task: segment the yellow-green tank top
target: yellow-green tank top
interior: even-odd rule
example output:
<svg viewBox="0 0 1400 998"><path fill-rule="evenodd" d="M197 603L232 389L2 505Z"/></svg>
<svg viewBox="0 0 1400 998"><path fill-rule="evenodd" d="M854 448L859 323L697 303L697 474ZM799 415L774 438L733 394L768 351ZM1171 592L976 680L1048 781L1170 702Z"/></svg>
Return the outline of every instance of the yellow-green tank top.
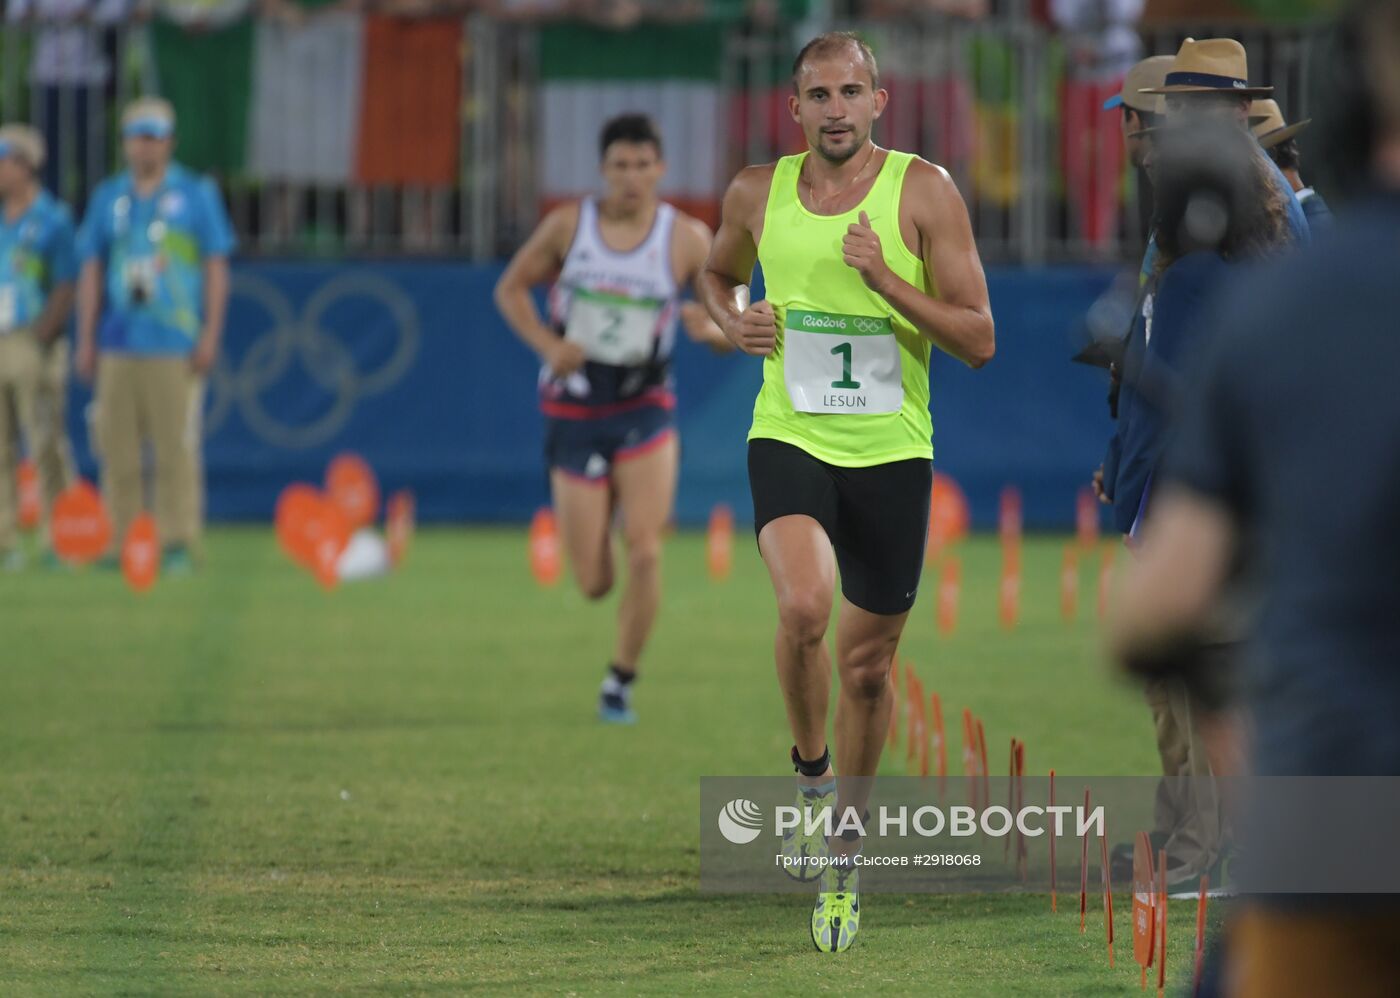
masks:
<svg viewBox="0 0 1400 998"><path fill-rule="evenodd" d="M802 205L798 192L799 175L807 153L782 158L776 164L767 201L758 252L767 298L776 313L778 333L774 350L764 361L762 387L756 400L750 437L785 441L832 465L864 467L912 458L932 458L929 374L931 344L843 260L842 245L848 228L864 210L881 242L885 261L894 273L927 294L930 286L922 261L906 247L899 226L899 205L905 173L915 156L890 150L870 191L859 204L841 215L819 216ZM794 356L793 371L787 369L787 355Z"/></svg>

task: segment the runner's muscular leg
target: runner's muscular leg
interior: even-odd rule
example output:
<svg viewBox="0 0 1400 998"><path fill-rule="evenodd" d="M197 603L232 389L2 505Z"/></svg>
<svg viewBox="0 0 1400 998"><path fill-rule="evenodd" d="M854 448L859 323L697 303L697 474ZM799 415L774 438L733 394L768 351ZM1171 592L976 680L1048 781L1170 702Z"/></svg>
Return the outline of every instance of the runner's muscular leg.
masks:
<svg viewBox="0 0 1400 998"><path fill-rule="evenodd" d="M814 518L803 515L786 515L768 522L759 533L759 547L770 574L778 606L779 624L774 647L778 676L797 750L804 759L816 760L826 745L826 722L831 682L831 663L825 641L835 590L835 557L826 532Z"/></svg>
<svg viewBox="0 0 1400 998"><path fill-rule="evenodd" d="M635 670L655 620L660 602L662 536L672 514L678 473L679 451L676 434L669 432L653 446L634 456L617 459L613 469L613 481L621 508L624 544L627 556L628 572L619 609L614 662L625 669Z"/></svg>
<svg viewBox="0 0 1400 998"><path fill-rule="evenodd" d="M610 531L613 503L611 488L606 481L598 483L581 481L556 468L550 471L552 494L562 543L579 589L590 600L602 599L611 590L614 579Z"/></svg>
<svg viewBox="0 0 1400 998"><path fill-rule="evenodd" d="M866 808L881 754L887 738L892 699L889 677L891 662L909 613L882 615L866 611L843 599L837 623L837 669L840 682L835 724L838 771L844 779L839 788L839 808L853 808L862 816Z"/></svg>

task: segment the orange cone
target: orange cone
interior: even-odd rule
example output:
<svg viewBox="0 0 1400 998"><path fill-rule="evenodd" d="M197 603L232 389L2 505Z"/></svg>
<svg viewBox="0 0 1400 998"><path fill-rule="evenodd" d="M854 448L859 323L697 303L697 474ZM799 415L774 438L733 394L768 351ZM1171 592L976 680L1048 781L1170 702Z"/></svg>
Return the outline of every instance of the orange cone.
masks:
<svg viewBox="0 0 1400 998"><path fill-rule="evenodd" d="M714 506L710 517L707 535L707 560L710 577L718 582L728 578L732 569L734 520L732 511L725 503Z"/></svg>
<svg viewBox="0 0 1400 998"><path fill-rule="evenodd" d="M1077 548L1072 544L1066 544L1063 553L1060 577L1060 594L1061 616L1067 622L1072 622L1077 618L1079 580Z"/></svg>
<svg viewBox="0 0 1400 998"><path fill-rule="evenodd" d="M24 530L32 530L40 524L42 517L42 500L37 471L34 462L28 458L24 458L17 467L18 521L20 528Z"/></svg>
<svg viewBox="0 0 1400 998"><path fill-rule="evenodd" d="M51 540L56 555L65 561L81 564L95 561L106 552L111 541L112 528L99 493L92 484L80 479L56 498L51 518Z"/></svg>
<svg viewBox="0 0 1400 998"><path fill-rule="evenodd" d="M961 590L961 580L960 559L955 555L950 554L944 558L939 584L937 602L937 620L939 631L945 635L952 635L956 630Z"/></svg>
<svg viewBox="0 0 1400 998"><path fill-rule="evenodd" d="M562 560L556 520L552 511L548 507L539 509L533 518L529 533L529 557L532 574L540 585L548 587L557 584L562 574Z"/></svg>
<svg viewBox="0 0 1400 998"><path fill-rule="evenodd" d="M160 564L160 550L157 528L154 520L149 513L141 513L130 525L123 543L121 553L121 566L124 578L133 591L142 593L150 589L157 580Z"/></svg>

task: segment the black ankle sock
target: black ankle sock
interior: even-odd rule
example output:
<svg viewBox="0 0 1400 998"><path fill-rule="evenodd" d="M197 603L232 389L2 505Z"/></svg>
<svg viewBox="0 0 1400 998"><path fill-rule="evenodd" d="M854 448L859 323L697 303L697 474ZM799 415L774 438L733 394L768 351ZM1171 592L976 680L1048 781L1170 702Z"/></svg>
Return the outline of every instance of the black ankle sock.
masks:
<svg viewBox="0 0 1400 998"><path fill-rule="evenodd" d="M609 672L621 685L626 686L630 685L637 677L637 673L635 669L627 670L614 663L609 665Z"/></svg>
<svg viewBox="0 0 1400 998"><path fill-rule="evenodd" d="M809 761L802 759L797 748L794 744L791 751L791 759L797 772L806 777L815 778L822 776L830 766L829 748L825 747L821 756L817 760Z"/></svg>

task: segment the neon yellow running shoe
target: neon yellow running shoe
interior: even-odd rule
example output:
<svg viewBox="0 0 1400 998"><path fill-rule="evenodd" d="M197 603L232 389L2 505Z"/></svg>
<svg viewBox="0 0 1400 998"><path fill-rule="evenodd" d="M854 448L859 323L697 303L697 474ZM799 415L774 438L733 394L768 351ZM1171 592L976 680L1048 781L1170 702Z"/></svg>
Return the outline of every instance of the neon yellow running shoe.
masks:
<svg viewBox="0 0 1400 998"><path fill-rule="evenodd" d="M832 814L836 801L834 780L826 792L814 787L798 787L796 805L802 818L797 827L785 831L781 846L781 854L784 860L783 869L793 879L803 882L815 881L820 875L829 852L825 831L828 824L820 819L823 813ZM811 834L807 833L809 817L814 830Z"/></svg>
<svg viewBox="0 0 1400 998"><path fill-rule="evenodd" d="M811 933L814 944L820 952L844 952L851 946L859 929L859 869L850 863L828 865L820 876L818 897L811 918Z"/></svg>

